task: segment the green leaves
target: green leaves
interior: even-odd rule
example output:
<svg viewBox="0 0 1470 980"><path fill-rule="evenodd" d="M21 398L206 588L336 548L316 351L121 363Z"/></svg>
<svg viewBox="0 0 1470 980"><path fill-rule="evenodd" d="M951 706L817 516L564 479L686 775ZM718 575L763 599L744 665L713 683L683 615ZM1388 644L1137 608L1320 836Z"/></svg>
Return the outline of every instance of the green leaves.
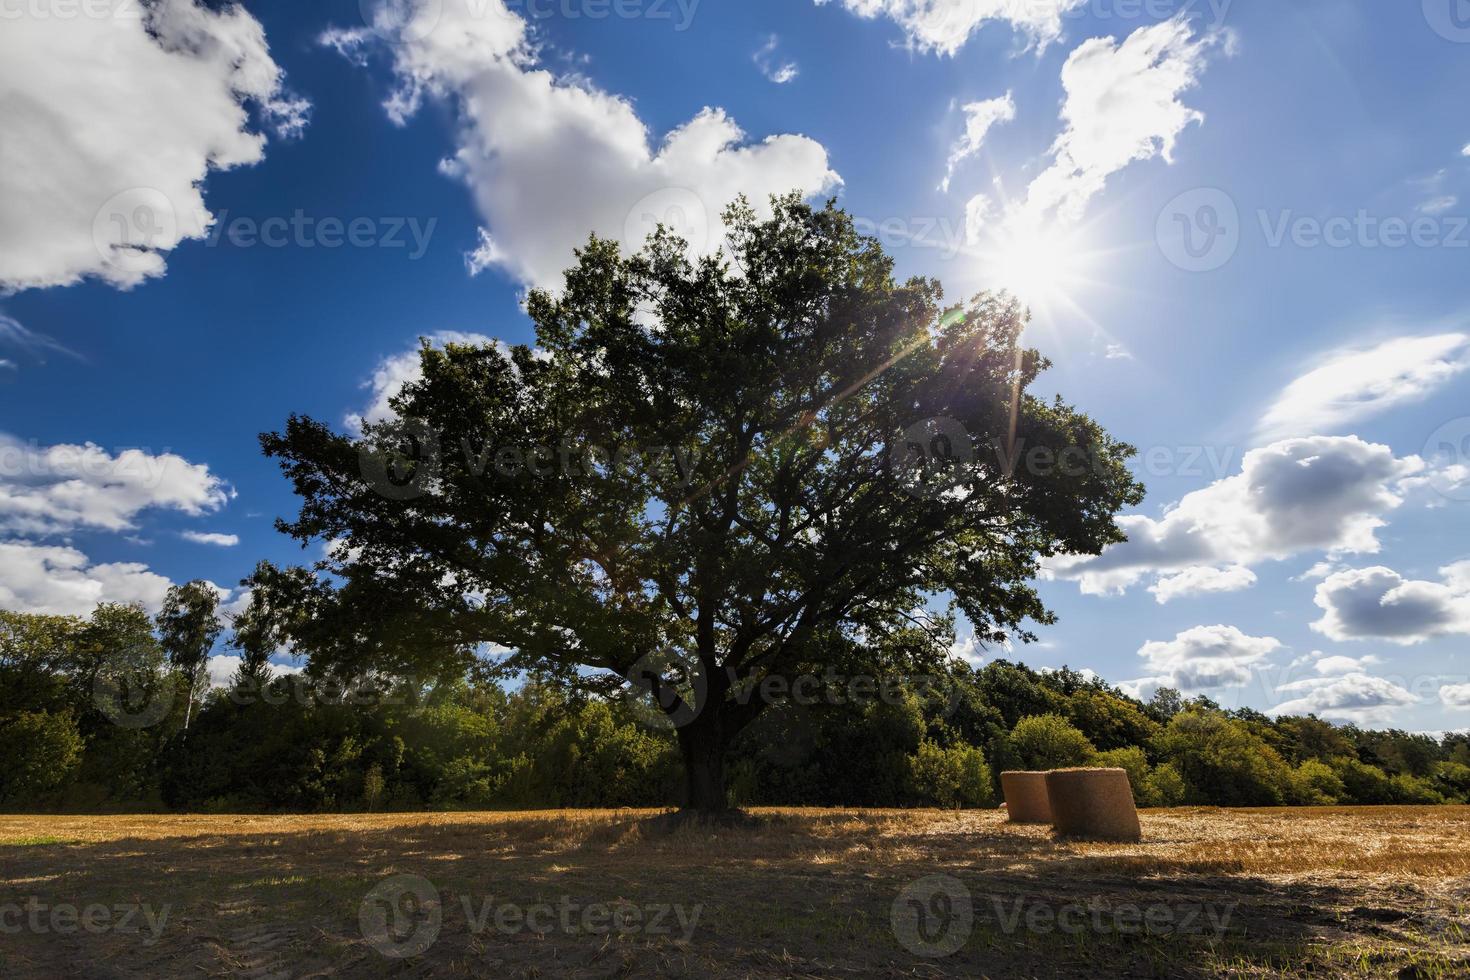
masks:
<svg viewBox="0 0 1470 980"><path fill-rule="evenodd" d="M1041 403L1024 392L1047 363L1019 345L1027 316L1013 299L988 295L948 307L935 280L894 281L892 260L837 207L815 209L791 196L774 200L765 219L743 200L727 210L728 239L721 255L692 261L680 242L662 229L637 256L623 256L613 242L590 239L558 295L534 291L526 307L536 326L536 348L425 347L422 376L391 402L398 415L351 441L306 418L262 439L304 499L300 516L282 527L301 538L350 542L325 566L339 586L322 608L337 629L352 628L352 644L322 641L312 656L365 665L381 658L446 662L442 651L492 643L509 650L501 665L576 678L592 667L622 673L657 651L697 658L712 676L746 679L811 669L880 646L913 610L945 596L962 608L983 640L1030 637L1025 624L1051 621L1030 582L1042 557L1068 552L1094 553L1121 537L1112 516L1142 496L1125 465L1132 450L1063 402ZM735 711L716 691L709 709L737 728L759 712ZM381 490L389 470L414 486L412 496ZM936 635L915 659L942 658L946 643Z"/></svg>
<svg viewBox="0 0 1470 980"><path fill-rule="evenodd" d="M217 616L219 595L212 585L203 581L194 581L181 585L170 587L156 621L161 644L173 665L191 676L202 667L223 627Z"/></svg>

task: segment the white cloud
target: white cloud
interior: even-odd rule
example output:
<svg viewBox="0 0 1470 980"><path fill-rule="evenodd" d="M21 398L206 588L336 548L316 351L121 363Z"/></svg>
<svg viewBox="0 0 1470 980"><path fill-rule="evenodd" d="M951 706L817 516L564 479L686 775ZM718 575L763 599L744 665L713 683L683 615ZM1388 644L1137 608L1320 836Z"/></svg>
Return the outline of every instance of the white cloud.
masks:
<svg viewBox="0 0 1470 980"><path fill-rule="evenodd" d="M1101 679L1101 675L1090 668L1082 667L1084 668L1071 668L1086 681L1093 681ZM1038 669L1038 672L1046 675L1054 675L1059 673L1062 668L1053 668L1043 667Z"/></svg>
<svg viewBox="0 0 1470 980"><path fill-rule="evenodd" d="M95 444L39 446L0 434L0 529L27 534L50 534L86 528L110 531L131 530L138 513L150 509L174 510L195 517L219 510L232 495L231 489L204 464L193 464L173 453L154 454L132 448L113 455Z"/></svg>
<svg viewBox="0 0 1470 980"><path fill-rule="evenodd" d="M477 232L479 245L464 256L467 269L471 276L476 276L487 269L494 268L505 263L507 258L488 230L482 227Z"/></svg>
<svg viewBox="0 0 1470 980"><path fill-rule="evenodd" d="M982 275L1024 295L1040 267L1048 269L1046 291L1059 281L1091 279L1092 273L1085 267L1090 249L1082 237L1082 221L1092 200L1104 191L1111 177L1133 163L1161 157L1171 164L1176 141L1187 127L1204 119L1203 114L1183 104L1179 97L1196 85L1214 48L1232 51L1233 35L1218 30L1196 36L1190 22L1182 17L1138 29L1121 43L1110 37L1090 39L1071 53L1062 71L1064 96L1061 113L1064 128L1049 150L1051 164L1031 182L1024 196L997 208L986 194L977 195L966 207L965 239L977 259Z"/></svg>
<svg viewBox="0 0 1470 980"><path fill-rule="evenodd" d="M799 74L799 66L793 61L775 58L780 42L779 36L772 34L761 48L757 50L753 56L753 60L765 78L775 84L786 84L796 79Z"/></svg>
<svg viewBox="0 0 1470 980"><path fill-rule="evenodd" d="M979 152L991 128L998 124L1013 121L1016 115L1016 108L1011 91L1003 96L966 104L962 107L965 115L966 125L965 135L954 145L947 160L945 176L940 185L940 190L947 193L957 168L962 162Z"/></svg>
<svg viewBox="0 0 1470 980"><path fill-rule="evenodd" d="M1396 458L1388 447L1365 442L1353 436L1288 439L1245 454L1241 472L1183 497L1158 520L1141 514L1117 519L1130 540L1107 548L1100 556L1073 556L1048 562L1046 576L1078 581L1086 594L1119 594L1148 575L1200 566L1248 566L1309 551L1324 551L1331 555L1376 553L1380 547L1375 532L1384 524L1383 515L1402 504L1399 483L1424 469L1418 457Z"/></svg>
<svg viewBox="0 0 1470 980"><path fill-rule="evenodd" d="M1418 210L1422 213L1430 215L1443 215L1458 205L1459 201L1455 195L1443 195L1424 201L1418 206Z"/></svg>
<svg viewBox="0 0 1470 980"><path fill-rule="evenodd" d="M221 589L221 604L218 611L226 622L231 622L248 608L251 600L253 590L246 588L240 588L231 593Z"/></svg>
<svg viewBox="0 0 1470 980"><path fill-rule="evenodd" d="M1281 703L1269 711L1275 716L1301 716L1311 714L1329 720L1349 722L1365 725L1390 724L1397 710L1417 704L1419 700L1407 690L1389 680L1359 672L1353 672L1334 677L1309 679L1282 686L1281 691L1290 689L1304 692L1301 697Z"/></svg>
<svg viewBox="0 0 1470 980"><path fill-rule="evenodd" d="M1105 352L1105 358L1108 360L1135 360L1134 355L1124 345L1113 343L1107 346Z"/></svg>
<svg viewBox="0 0 1470 980"><path fill-rule="evenodd" d="M1366 348L1348 348L1332 352L1323 363L1290 383L1261 418L1259 429L1265 438L1333 434L1353 423L1424 398L1470 367L1470 334L1449 333L1431 336L1398 338Z"/></svg>
<svg viewBox="0 0 1470 980"><path fill-rule="evenodd" d="M1276 638L1248 636L1233 626L1200 626L1178 633L1173 641L1149 641L1137 651L1156 676L1129 682L1134 688L1166 686L1185 692L1196 692L1222 687L1238 686L1250 681L1252 668L1261 663L1282 644Z"/></svg>
<svg viewBox="0 0 1470 980"><path fill-rule="evenodd" d="M360 435L364 424L379 423L395 416L390 403L406 384L422 379L420 347L416 345L408 350L383 358L363 386L371 392L370 401L361 413L350 413L343 420L347 428L353 435ZM494 345L507 355L510 349L502 342L481 334L452 331L441 331L426 338L435 346L441 347L447 344L477 346Z"/></svg>
<svg viewBox="0 0 1470 980"><path fill-rule="evenodd" d="M1126 695L1137 700L1146 702L1150 700L1155 692L1165 685L1162 678L1141 678L1137 679L1120 681L1116 686Z"/></svg>
<svg viewBox="0 0 1470 980"><path fill-rule="evenodd" d="M137 603L156 615L173 581L139 562L94 563L88 555L71 545L53 545L21 540L0 541L0 609L29 613L86 617L101 603ZM232 590L207 582L220 597L222 614L239 613L248 600L248 591Z"/></svg>
<svg viewBox="0 0 1470 980"><path fill-rule="evenodd" d="M1401 489L1411 494L1415 500L1432 509L1443 508L1452 502L1470 499L1470 466L1464 461L1464 446L1446 440L1435 446L1425 447L1429 450L1425 468L1419 475L1403 480Z"/></svg>
<svg viewBox="0 0 1470 980"><path fill-rule="evenodd" d="M1378 662L1378 658L1369 655L1357 658L1340 655L1323 656L1314 663L1314 668L1318 674L1325 676L1336 676L1363 671L1368 665Z"/></svg>
<svg viewBox="0 0 1470 980"><path fill-rule="evenodd" d="M1162 576L1149 589L1159 604L1165 604L1174 599L1237 591L1249 588L1257 581L1256 575L1248 568L1238 565L1219 568L1208 566L1192 566L1172 575Z"/></svg>
<svg viewBox="0 0 1470 980"><path fill-rule="evenodd" d="M979 667L983 665L985 657L983 651L979 648L976 637L972 634L962 641L955 641L950 650L951 657L964 661L972 667Z"/></svg>
<svg viewBox="0 0 1470 980"><path fill-rule="evenodd" d="M1327 561L1320 561L1315 563L1300 575L1293 578L1294 582L1311 581L1323 579L1337 571L1341 570L1341 566L1337 562Z"/></svg>
<svg viewBox="0 0 1470 980"><path fill-rule="evenodd" d="M711 254L723 246L722 208L743 192L761 212L772 194L798 191L808 196L832 190L839 182L820 143L803 136L783 134L753 144L723 110L707 107L652 148L648 129L629 101L599 89L583 78L558 76L539 66L526 22L498 0L419 1L399 20L380 11L373 28L329 31L321 40L357 60L376 50L391 50L398 86L385 105L393 120L404 123L428 97L451 103L460 119L458 150L440 169L463 180L473 193L487 229L469 260L472 268L495 264L525 284L554 288L591 231L638 249L657 221L673 227L698 254Z"/></svg>
<svg viewBox="0 0 1470 980"><path fill-rule="evenodd" d="M1330 655L1320 650L1314 650L1310 653L1297 658L1290 663L1287 668L1288 675L1303 666L1311 666L1316 674L1323 676L1332 676L1357 671L1366 671L1370 665L1381 662L1377 656L1367 655L1359 657L1350 657L1339 655ZM1291 684L1277 685L1277 690L1288 690L1293 689Z"/></svg>
<svg viewBox="0 0 1470 980"><path fill-rule="evenodd" d="M1072 51L1061 73L1065 96L1061 112L1065 128L1051 148L1052 165L1031 183L1024 206L1028 219L1035 223L1052 214L1066 223L1081 220L1091 199L1103 190L1109 177L1133 163L1161 157L1171 163L1178 136L1191 124L1204 122L1204 115L1179 101L1181 95L1196 85L1212 49L1223 44L1228 50L1230 35L1216 31L1196 37L1188 19L1178 18L1135 30L1122 44L1111 38L1093 38Z"/></svg>
<svg viewBox="0 0 1470 980"><path fill-rule="evenodd" d="M1439 571L1447 586L1459 594L1470 594L1470 560L1463 560L1440 568Z"/></svg>
<svg viewBox="0 0 1470 980"><path fill-rule="evenodd" d="M51 337L30 329L11 317L0 313L0 345L21 351L30 357L43 363L48 353L57 353L80 361L80 356Z"/></svg>
<svg viewBox="0 0 1470 980"><path fill-rule="evenodd" d="M92 275L124 289L165 273L165 254L186 239L203 237L211 221L200 187L208 172L256 163L263 158L265 137L252 130L247 103L282 134L302 129L308 105L285 94L281 70L270 57L263 28L241 5L212 10L187 0L119 4L111 17L8 17L0 34L1 111L6 137L0 144L0 288L14 289L66 285Z"/></svg>
<svg viewBox="0 0 1470 980"><path fill-rule="evenodd" d="M910 48L952 56L966 43L969 37L989 22L1006 22L1042 49L1061 35L1063 17L1071 11L1083 6L1087 0L838 0L843 7L860 17L870 20L885 15L903 28ZM830 0L814 0L818 6L826 4Z"/></svg>
<svg viewBox="0 0 1470 980"><path fill-rule="evenodd" d="M228 687L236 673L243 663L243 659L236 655L212 655L206 662L206 671L209 687L215 689Z"/></svg>
<svg viewBox="0 0 1470 980"><path fill-rule="evenodd" d="M135 563L115 563L93 564L85 554L72 547L44 545L20 541L0 542L0 608L21 612L86 616L101 602L140 602L152 612L158 609L170 584L168 579L149 570L146 565Z"/></svg>
<svg viewBox="0 0 1470 980"><path fill-rule="evenodd" d="M224 688L229 687L235 675L243 664L243 658L237 655L222 654L209 657L206 664L206 670L210 688ZM271 662L270 666L274 676L303 674L303 667Z"/></svg>
<svg viewBox="0 0 1470 980"><path fill-rule="evenodd" d="M976 194L966 203L965 234L967 244L973 246L980 243L992 217L997 213L995 202L987 194Z"/></svg>
<svg viewBox="0 0 1470 980"><path fill-rule="evenodd" d="M1417 644L1439 636L1470 634L1470 561L1441 568L1442 582L1407 580L1391 569L1380 566L1334 573L1318 586L1314 601L1324 612L1323 618L1311 624L1313 630L1339 641L1374 639L1405 645Z"/></svg>
<svg viewBox="0 0 1470 980"><path fill-rule="evenodd" d="M182 531L181 537L193 543L222 547L233 547L238 545L240 540L237 535L224 533L210 532Z"/></svg>
<svg viewBox="0 0 1470 980"><path fill-rule="evenodd" d="M1470 684L1445 685L1440 689L1439 696L1442 703L1447 707L1459 709L1470 709Z"/></svg>

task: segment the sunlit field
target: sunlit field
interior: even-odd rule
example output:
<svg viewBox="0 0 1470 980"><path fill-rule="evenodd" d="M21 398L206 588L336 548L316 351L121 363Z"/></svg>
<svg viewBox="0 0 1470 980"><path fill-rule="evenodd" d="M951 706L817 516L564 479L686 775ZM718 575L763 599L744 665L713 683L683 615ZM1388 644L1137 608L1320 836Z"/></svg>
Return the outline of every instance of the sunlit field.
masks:
<svg viewBox="0 0 1470 980"><path fill-rule="evenodd" d="M327 816L0 816L0 976L408 976L599 977L886 976L1087 977L1100 975L1453 977L1470 974L1470 810L1460 806L1244 810L1145 810L1143 844L1085 844L1054 840L1048 829L1008 825L999 811L757 810L749 823L714 832L667 828L654 810Z"/></svg>

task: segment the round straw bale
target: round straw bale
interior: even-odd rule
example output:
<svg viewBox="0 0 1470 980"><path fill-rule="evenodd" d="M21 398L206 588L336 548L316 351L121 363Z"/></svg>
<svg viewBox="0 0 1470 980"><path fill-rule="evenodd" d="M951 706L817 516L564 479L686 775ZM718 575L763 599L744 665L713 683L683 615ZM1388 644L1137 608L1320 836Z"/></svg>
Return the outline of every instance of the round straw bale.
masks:
<svg viewBox="0 0 1470 980"><path fill-rule="evenodd" d="M1046 777L1047 790L1055 829L1059 835L1092 840L1123 841L1137 841L1141 839L1141 829L1126 770L1121 769L1066 769L1050 771Z"/></svg>
<svg viewBox="0 0 1470 980"><path fill-rule="evenodd" d="M1003 772L1000 776L1010 823L1052 823L1052 815L1045 772Z"/></svg>

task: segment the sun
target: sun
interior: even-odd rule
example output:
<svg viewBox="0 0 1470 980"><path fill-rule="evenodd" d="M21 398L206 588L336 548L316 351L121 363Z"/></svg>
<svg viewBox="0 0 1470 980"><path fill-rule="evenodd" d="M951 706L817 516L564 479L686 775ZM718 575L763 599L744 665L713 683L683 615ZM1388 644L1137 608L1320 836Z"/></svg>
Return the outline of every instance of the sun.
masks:
<svg viewBox="0 0 1470 980"><path fill-rule="evenodd" d="M1027 199L1009 200L997 178L997 201L983 195L971 201L966 217L966 236L960 280L966 290L1011 294L1026 309L1028 342L1047 350L1049 356L1088 353L1104 342L1108 347L1119 346L1107 325L1098 319L1095 306L1128 289L1118 282L1117 269L1139 245L1099 244L1109 239L1109 213L1084 218L1059 207L1040 208Z"/></svg>
<svg viewBox="0 0 1470 980"><path fill-rule="evenodd" d="M1075 307L1078 294L1088 285L1093 255L1087 245L1084 232L1075 226L1033 220L1017 216L996 228L978 251L980 274L992 288L1006 291L1017 297L1037 315L1050 316L1065 307Z"/></svg>

